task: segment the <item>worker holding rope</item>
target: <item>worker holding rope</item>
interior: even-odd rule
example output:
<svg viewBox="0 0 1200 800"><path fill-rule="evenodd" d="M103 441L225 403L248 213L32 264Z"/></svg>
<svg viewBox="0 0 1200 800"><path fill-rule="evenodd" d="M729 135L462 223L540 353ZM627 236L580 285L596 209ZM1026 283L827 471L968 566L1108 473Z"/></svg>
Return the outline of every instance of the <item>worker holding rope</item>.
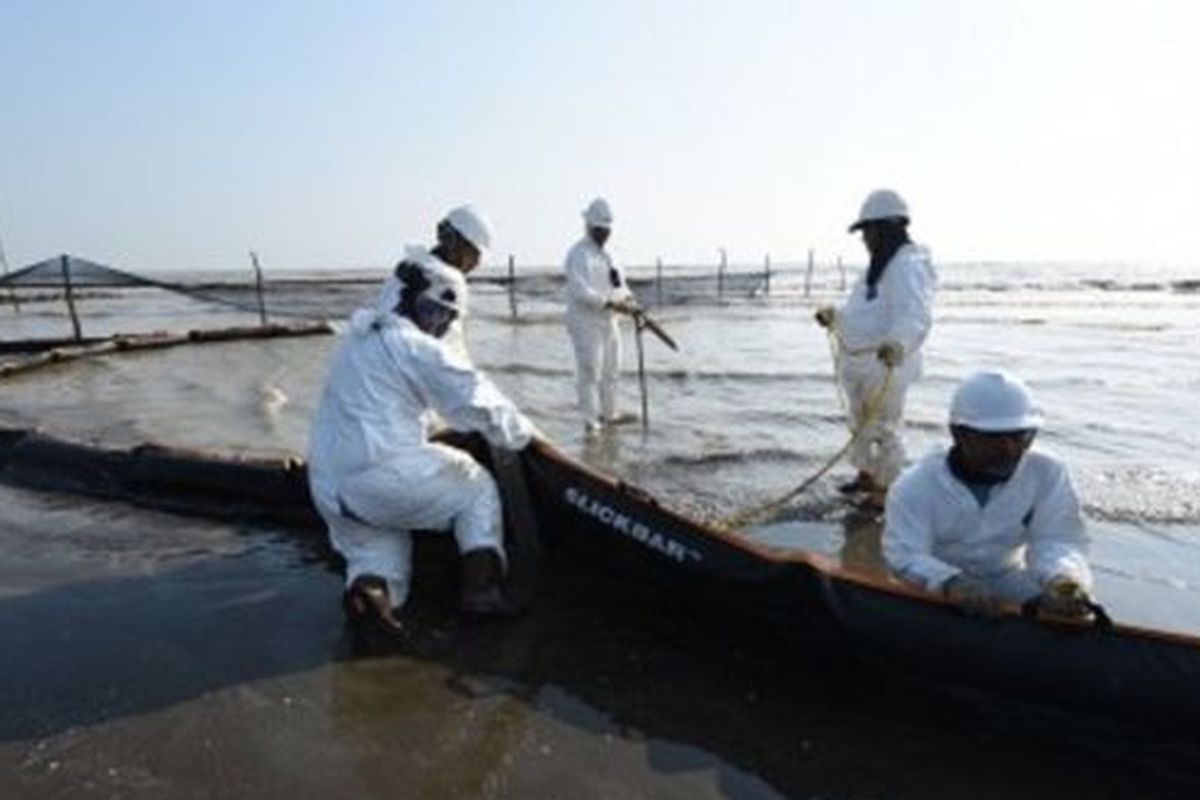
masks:
<svg viewBox="0 0 1200 800"><path fill-rule="evenodd" d="M906 203L895 191L884 189L872 192L863 203L858 218L849 228L850 232L860 231L870 258L869 267L857 281L841 308L825 307L816 312L817 322L829 331L833 347L837 381L844 396L849 427L854 434L848 458L857 471L855 478L839 487L844 494L864 496L870 502L881 505L888 486L906 463L900 432L907 388L922 375L922 348L931 327L933 300L937 279L927 250L911 241L908 234L909 212Z"/></svg>

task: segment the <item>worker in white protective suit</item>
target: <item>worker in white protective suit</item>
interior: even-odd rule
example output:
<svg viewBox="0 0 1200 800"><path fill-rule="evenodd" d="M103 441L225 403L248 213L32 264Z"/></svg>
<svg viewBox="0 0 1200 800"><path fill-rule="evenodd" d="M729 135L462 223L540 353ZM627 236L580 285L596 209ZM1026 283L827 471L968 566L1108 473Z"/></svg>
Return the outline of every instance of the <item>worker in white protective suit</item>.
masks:
<svg viewBox="0 0 1200 800"><path fill-rule="evenodd" d="M405 630L395 615L410 591L412 530L452 530L463 558L462 609L480 616L509 610L500 588L506 559L502 536L502 509L496 483L486 470L463 451L429 441L430 412L434 411L453 429L479 432L492 444L513 450L523 449L534 434L534 427L492 383L440 340L459 313L465 282L457 270L421 269L408 273L395 312L362 309L355 313L333 360L311 433L308 473L313 502L326 523L332 545L347 561L345 608L350 620L401 638Z"/></svg>
<svg viewBox="0 0 1200 800"><path fill-rule="evenodd" d="M488 218L473 205L469 204L452 209L439 221L436 231L438 243L432 250L416 245L406 245L404 255L391 274L384 281L376 300L376 308L382 313L393 313L398 305L406 274L413 269L453 269L465 276L470 274L481 262L483 256L490 250L493 238L493 228ZM461 312L443 338L445 343L464 357L468 357L464 325L468 301L465 291L459 302Z"/></svg>
<svg viewBox="0 0 1200 800"><path fill-rule="evenodd" d="M882 547L889 568L902 580L943 596L971 612L994 613L1002 603L1022 604L1036 598L1045 612L1082 617L1091 603L1092 577L1087 558L1088 539L1078 500L1066 466L1056 457L1030 448L1043 419L1023 381L1000 369L975 373L963 381L954 394L949 415L953 447L936 452L905 470L888 493Z"/></svg>
<svg viewBox="0 0 1200 800"><path fill-rule="evenodd" d="M922 374L922 348L932 325L932 308L937 278L927 250L908 239L909 210L902 198L892 190L873 191L863 203L858 218L848 230L860 231L870 258L869 266L856 282L841 308L825 307L816 312L816 321L831 332L835 346L837 379L845 398L851 431L858 431L848 458L858 472L854 479L838 488L846 494L864 493L870 501L880 505L887 488L905 464L905 452L900 433L907 390Z"/></svg>
<svg viewBox="0 0 1200 800"><path fill-rule="evenodd" d="M617 423L617 387L621 361L619 315L633 313L637 307L621 269L604 249L612 230L613 216L609 204L602 198L595 198L583 212L585 234L569 251L565 260L567 302L566 323L575 351L577 399L587 434L597 433L603 426Z"/></svg>

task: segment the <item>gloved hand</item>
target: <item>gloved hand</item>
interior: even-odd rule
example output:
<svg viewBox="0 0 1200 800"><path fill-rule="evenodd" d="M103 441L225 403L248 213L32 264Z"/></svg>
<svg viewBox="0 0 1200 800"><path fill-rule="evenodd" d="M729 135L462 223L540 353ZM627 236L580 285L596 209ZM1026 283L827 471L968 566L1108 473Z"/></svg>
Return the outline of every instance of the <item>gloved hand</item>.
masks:
<svg viewBox="0 0 1200 800"><path fill-rule="evenodd" d="M943 596L951 602L959 606L970 615L995 616L999 613L999 603L991 594L983 582L960 573L947 580L942 587Z"/></svg>
<svg viewBox="0 0 1200 800"><path fill-rule="evenodd" d="M892 341L888 341L881 344L877 351L877 356L882 363L889 367L896 367L900 365L904 358L904 346L898 342Z"/></svg>
<svg viewBox="0 0 1200 800"><path fill-rule="evenodd" d="M833 325L836 315L836 311L834 307L830 306L826 306L817 310L814 315L816 322L822 327L829 328Z"/></svg>
<svg viewBox="0 0 1200 800"><path fill-rule="evenodd" d="M611 300L606 303L606 307L618 313L628 314L632 315L638 312L640 309L636 302L629 300Z"/></svg>
<svg viewBox="0 0 1200 800"><path fill-rule="evenodd" d="M1089 605L1092 601L1086 590L1074 579L1064 576L1058 576L1053 578L1046 584L1040 597L1040 608L1045 614L1078 618L1087 616L1090 612Z"/></svg>

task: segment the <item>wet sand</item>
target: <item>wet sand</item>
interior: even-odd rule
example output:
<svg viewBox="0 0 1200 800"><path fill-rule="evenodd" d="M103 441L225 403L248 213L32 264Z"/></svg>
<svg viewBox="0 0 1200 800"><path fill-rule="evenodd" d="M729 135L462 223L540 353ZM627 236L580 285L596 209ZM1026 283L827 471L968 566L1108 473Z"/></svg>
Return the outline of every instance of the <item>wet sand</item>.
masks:
<svg viewBox="0 0 1200 800"><path fill-rule="evenodd" d="M535 613L514 623L461 628L449 610L453 566L430 562L419 574L412 621L422 635L419 652L366 659L352 654L337 604L341 578L316 541L292 533L231 526L0 486L5 515L0 547L0 798L473 798L986 798L1195 796L1197 750L1072 730L1022 709L927 693L876 674L861 674L735 622L696 617L662 597L560 557L552 557Z"/></svg>

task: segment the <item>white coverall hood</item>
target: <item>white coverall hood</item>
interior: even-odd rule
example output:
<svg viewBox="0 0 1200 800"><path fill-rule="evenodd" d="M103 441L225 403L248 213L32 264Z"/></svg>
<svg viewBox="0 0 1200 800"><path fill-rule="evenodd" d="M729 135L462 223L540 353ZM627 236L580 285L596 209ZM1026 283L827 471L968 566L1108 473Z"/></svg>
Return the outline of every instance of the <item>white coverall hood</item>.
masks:
<svg viewBox="0 0 1200 800"><path fill-rule="evenodd" d="M401 262L417 264L428 273L436 273L439 280L446 282L453 287L459 299L458 316L443 340L462 357L467 356L464 328L464 323L468 308L468 290L465 278L460 271L440 260L424 247L419 245L406 245ZM351 318L351 329L369 328L373 323L386 321L389 317L397 315L396 309L400 300L403 284L394 271L383 281L373 309L368 313L356 312Z"/></svg>

